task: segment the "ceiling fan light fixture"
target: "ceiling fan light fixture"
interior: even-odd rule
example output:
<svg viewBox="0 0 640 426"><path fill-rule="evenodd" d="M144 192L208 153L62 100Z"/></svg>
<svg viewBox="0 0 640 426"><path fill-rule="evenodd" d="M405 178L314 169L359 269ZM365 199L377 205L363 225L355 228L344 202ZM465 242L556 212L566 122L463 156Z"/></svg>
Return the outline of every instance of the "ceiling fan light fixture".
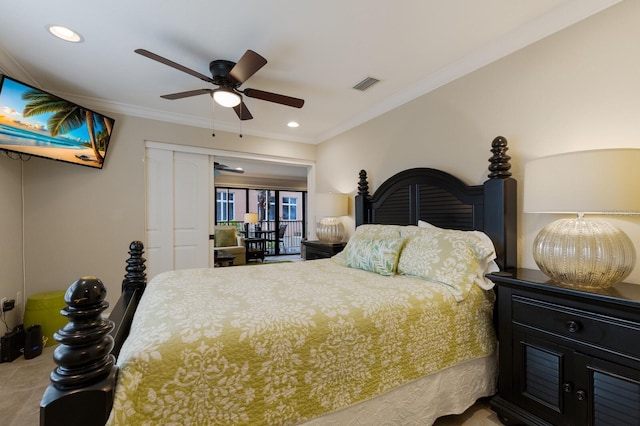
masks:
<svg viewBox="0 0 640 426"><path fill-rule="evenodd" d="M241 102L241 97L236 93L229 89L225 88L221 88L214 90L213 95L214 100L221 106L230 108L239 105Z"/></svg>

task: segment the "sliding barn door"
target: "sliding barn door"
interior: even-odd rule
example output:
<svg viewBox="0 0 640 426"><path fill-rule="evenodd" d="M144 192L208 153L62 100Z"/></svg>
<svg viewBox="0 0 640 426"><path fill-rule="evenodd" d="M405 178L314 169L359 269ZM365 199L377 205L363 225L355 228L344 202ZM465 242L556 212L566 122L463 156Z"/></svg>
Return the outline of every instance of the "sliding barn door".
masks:
<svg viewBox="0 0 640 426"><path fill-rule="evenodd" d="M212 170L208 155L178 152L167 150L147 148L146 154L147 202L147 245L146 249L147 267L147 276L151 278L161 272L169 270L209 266L209 201Z"/></svg>

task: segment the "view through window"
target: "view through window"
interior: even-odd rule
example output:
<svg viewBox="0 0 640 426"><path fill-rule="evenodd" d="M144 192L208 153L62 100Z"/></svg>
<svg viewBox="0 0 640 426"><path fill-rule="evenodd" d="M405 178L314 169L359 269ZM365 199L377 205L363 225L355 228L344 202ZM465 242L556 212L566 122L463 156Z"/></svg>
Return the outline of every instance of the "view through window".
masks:
<svg viewBox="0 0 640 426"><path fill-rule="evenodd" d="M238 188L216 187L215 224L235 225L239 232L247 238L264 238L266 242L266 255L299 254L302 237L305 233L304 207L306 200L306 191L296 191ZM244 213L258 213L258 222L247 227L244 221Z"/></svg>

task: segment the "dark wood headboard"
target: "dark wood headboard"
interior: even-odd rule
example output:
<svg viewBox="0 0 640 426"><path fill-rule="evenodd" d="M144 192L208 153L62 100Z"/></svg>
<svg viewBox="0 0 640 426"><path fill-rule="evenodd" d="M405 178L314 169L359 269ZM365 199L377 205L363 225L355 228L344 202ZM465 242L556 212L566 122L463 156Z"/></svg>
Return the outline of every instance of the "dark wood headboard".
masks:
<svg viewBox="0 0 640 426"><path fill-rule="evenodd" d="M515 268L517 263L517 183L511 176L507 140L503 137L498 137L493 140L491 150L494 154L489 160L489 178L481 185L469 186L455 176L443 171L429 168L415 168L401 171L388 179L370 196L366 172L361 170L358 188L358 194L355 199L356 225L372 223L379 224L416 225L420 219L439 227L460 230L477 230L485 232L492 240L496 249L496 262L502 270Z"/></svg>

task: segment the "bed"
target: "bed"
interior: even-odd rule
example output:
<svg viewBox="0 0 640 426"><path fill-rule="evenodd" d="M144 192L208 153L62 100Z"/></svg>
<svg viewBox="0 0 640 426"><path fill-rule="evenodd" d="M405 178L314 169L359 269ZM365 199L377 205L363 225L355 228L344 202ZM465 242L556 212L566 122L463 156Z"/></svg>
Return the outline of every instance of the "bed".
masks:
<svg viewBox="0 0 640 426"><path fill-rule="evenodd" d="M493 327L493 292L483 273L491 270L516 267L516 182L511 177L506 139L499 137L492 142L488 178L482 185L469 186L446 172L428 168L408 169L389 178L371 195L366 172L361 170L355 200L356 231L342 253L330 259L230 268L176 270L162 273L146 284L142 242L131 242L121 297L107 321L101 314L106 308L104 285L95 277L84 277L73 283L66 294L68 324L56 334L55 369L41 403L41 424L127 425L144 424L381 424L431 424L438 417L462 412L479 398L492 395L496 389L496 339Z"/></svg>

